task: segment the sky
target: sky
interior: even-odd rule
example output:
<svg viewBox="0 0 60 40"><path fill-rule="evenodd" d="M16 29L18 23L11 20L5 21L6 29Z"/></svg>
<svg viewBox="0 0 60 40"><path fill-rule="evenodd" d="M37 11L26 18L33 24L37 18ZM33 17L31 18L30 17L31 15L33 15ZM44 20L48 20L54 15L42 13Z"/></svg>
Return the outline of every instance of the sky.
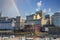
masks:
<svg viewBox="0 0 60 40"><path fill-rule="evenodd" d="M43 10L46 14L50 14L51 15L58 11L60 11L60 0L0 0L0 11L2 11L3 16L7 16L11 17L22 16L24 18L28 15L35 14L36 11Z"/></svg>

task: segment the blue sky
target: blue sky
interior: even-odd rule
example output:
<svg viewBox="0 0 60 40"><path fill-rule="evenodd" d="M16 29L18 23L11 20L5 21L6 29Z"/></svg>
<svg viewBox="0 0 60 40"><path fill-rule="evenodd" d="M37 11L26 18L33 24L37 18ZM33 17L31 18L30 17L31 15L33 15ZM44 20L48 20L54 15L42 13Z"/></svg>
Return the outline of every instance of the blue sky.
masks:
<svg viewBox="0 0 60 40"><path fill-rule="evenodd" d="M57 11L60 11L60 0L0 0L0 10L4 11L3 12L3 15L6 16L13 17L20 16L20 15L25 18L27 16L25 15L30 15L35 13L37 11L42 10L46 12L46 14L50 14L51 15Z"/></svg>

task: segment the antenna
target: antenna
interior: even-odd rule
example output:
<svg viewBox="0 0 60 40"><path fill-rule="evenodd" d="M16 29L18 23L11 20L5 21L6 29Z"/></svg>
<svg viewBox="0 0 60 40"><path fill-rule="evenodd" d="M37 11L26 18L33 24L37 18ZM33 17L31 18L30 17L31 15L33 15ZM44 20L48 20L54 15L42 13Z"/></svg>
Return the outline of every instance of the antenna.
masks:
<svg viewBox="0 0 60 40"><path fill-rule="evenodd" d="M0 17L2 17L2 11L0 11Z"/></svg>

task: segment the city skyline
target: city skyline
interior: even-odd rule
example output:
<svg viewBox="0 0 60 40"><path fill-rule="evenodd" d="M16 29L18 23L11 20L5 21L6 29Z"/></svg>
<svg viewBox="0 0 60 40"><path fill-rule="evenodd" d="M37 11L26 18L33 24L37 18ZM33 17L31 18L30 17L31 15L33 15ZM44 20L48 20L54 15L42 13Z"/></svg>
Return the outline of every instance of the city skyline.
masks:
<svg viewBox="0 0 60 40"><path fill-rule="evenodd" d="M60 38L60 0L0 0L0 40L59 40Z"/></svg>
<svg viewBox="0 0 60 40"><path fill-rule="evenodd" d="M51 15L57 11L60 11L60 10L59 6L60 7L59 3L60 5L60 0L52 0L54 1L50 0L0 0L0 12L2 10L3 15L6 16L13 17L20 16L20 15L25 18L25 16L30 15L35 13L36 11L41 10L45 11L46 13Z"/></svg>

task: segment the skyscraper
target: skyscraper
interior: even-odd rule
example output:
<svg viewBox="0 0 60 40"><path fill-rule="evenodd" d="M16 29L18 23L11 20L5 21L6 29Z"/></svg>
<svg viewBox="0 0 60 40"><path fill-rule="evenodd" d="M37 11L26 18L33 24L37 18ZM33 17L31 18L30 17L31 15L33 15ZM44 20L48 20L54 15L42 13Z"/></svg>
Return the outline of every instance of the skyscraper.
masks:
<svg viewBox="0 0 60 40"><path fill-rule="evenodd" d="M34 14L30 15L25 18L27 18L26 21L27 24L33 24L31 23L36 24L42 26L46 24L47 22L47 20L45 18L45 11L44 13L41 9L40 11L38 11Z"/></svg>
<svg viewBox="0 0 60 40"><path fill-rule="evenodd" d="M16 29L19 30L20 30L20 18L22 17L18 16L16 18Z"/></svg>
<svg viewBox="0 0 60 40"><path fill-rule="evenodd" d="M53 23L56 27L60 27L60 12L56 12L53 17Z"/></svg>

